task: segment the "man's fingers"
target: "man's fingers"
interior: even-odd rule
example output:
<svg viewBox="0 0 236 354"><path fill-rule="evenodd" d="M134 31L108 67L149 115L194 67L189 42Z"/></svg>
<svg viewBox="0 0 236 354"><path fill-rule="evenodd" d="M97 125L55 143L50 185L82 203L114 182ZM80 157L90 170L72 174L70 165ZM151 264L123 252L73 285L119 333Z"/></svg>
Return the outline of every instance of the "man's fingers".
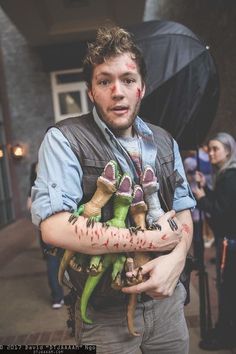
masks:
<svg viewBox="0 0 236 354"><path fill-rule="evenodd" d="M147 295L154 299L163 299L168 297L168 295L164 295L160 293L156 292L146 292Z"/></svg>
<svg viewBox="0 0 236 354"><path fill-rule="evenodd" d="M139 284L133 286L127 287L122 288L122 292L127 293L136 293L138 294L144 292L149 289L152 284L152 280L150 279L148 279L148 280Z"/></svg>

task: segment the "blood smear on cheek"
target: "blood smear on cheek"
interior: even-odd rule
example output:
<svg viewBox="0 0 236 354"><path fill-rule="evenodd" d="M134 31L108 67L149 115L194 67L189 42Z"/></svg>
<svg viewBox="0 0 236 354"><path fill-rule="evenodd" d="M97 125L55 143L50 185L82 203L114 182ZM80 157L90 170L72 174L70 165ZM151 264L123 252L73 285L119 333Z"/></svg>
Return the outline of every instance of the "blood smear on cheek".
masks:
<svg viewBox="0 0 236 354"><path fill-rule="evenodd" d="M136 96L139 100L141 97L141 89L138 88L137 91Z"/></svg>

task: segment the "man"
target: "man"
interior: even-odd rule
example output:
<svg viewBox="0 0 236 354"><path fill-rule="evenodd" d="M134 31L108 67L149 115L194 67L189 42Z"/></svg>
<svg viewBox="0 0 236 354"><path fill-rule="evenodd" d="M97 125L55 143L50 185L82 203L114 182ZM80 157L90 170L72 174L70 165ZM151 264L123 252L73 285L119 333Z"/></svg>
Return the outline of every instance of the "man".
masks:
<svg viewBox="0 0 236 354"><path fill-rule="evenodd" d="M78 308L76 312L76 338L78 344L96 344L98 353L136 353L139 347L145 353L188 353L188 333L183 311L186 292L179 280L192 239L192 222L189 209L195 206L195 201L189 191L177 145L169 135L160 128L145 124L137 115L145 90L145 66L141 53L134 43L130 34L120 27L98 29L96 42L89 45L87 55L84 62L84 72L88 87L88 94L94 105L93 112L85 116L66 120L48 131L40 149L38 178L33 189L33 203L32 210L33 222L40 226L44 241L55 246L87 254L97 254L138 251L161 251L166 249L166 240L172 245L171 252L154 259L143 266L142 273L148 275L148 280L138 285L123 288L122 302L110 304L108 298L107 305L90 308L94 321L92 325L82 323ZM129 172L135 183L139 182L140 176L146 165L151 165L156 172L161 188L162 202L167 212L158 222L162 230L139 231L136 238L126 229L104 228L102 224L96 222L93 228L87 227L85 218L79 217L74 225L68 222L71 212L80 204L88 200L94 190L96 181L106 163L115 158L123 172ZM126 325L126 315L127 295L131 293L142 293L136 309L135 324L142 336L134 337L129 335ZM104 221L109 220L111 208L105 208ZM172 231L168 222L171 217L178 227ZM142 235L142 246L138 244ZM95 243L93 235L97 235Z"/></svg>

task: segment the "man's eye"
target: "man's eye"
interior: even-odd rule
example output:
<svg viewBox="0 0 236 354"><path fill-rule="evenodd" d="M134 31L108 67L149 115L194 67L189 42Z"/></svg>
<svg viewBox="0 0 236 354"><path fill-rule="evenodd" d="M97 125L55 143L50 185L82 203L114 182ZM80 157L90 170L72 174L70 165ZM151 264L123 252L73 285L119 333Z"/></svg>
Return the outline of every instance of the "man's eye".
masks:
<svg viewBox="0 0 236 354"><path fill-rule="evenodd" d="M129 85L133 83L135 83L135 79L131 79L127 78L128 79L124 79L124 83Z"/></svg>
<svg viewBox="0 0 236 354"><path fill-rule="evenodd" d="M102 86L107 86L109 83L109 81L107 80L101 80L97 83Z"/></svg>

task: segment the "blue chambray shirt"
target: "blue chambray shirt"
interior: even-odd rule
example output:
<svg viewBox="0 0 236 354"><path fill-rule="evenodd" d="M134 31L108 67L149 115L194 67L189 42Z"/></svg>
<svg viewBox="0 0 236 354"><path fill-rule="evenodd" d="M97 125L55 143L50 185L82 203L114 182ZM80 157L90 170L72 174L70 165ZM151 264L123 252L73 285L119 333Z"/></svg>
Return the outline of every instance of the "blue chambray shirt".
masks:
<svg viewBox="0 0 236 354"><path fill-rule="evenodd" d="M81 200L83 195L81 184L83 173L79 161L72 150L68 141L57 128L51 128L46 134L39 150L37 178L33 187L31 195L32 199L32 205L31 210L33 223L38 226L46 218L58 212L65 211L73 212ZM177 212L195 207L196 203L189 186L185 174L177 143L174 141L175 168L183 178L184 182L176 188L173 203L173 209ZM99 127L117 158L123 171L127 171L137 183L135 172L132 168L133 165L128 154L113 134L99 118L94 107L93 114L96 123ZM141 152L141 159L142 167L148 165L155 166L155 160L157 152L152 142L152 133L148 126L138 117L135 118L134 127L139 137L139 141Z"/></svg>

